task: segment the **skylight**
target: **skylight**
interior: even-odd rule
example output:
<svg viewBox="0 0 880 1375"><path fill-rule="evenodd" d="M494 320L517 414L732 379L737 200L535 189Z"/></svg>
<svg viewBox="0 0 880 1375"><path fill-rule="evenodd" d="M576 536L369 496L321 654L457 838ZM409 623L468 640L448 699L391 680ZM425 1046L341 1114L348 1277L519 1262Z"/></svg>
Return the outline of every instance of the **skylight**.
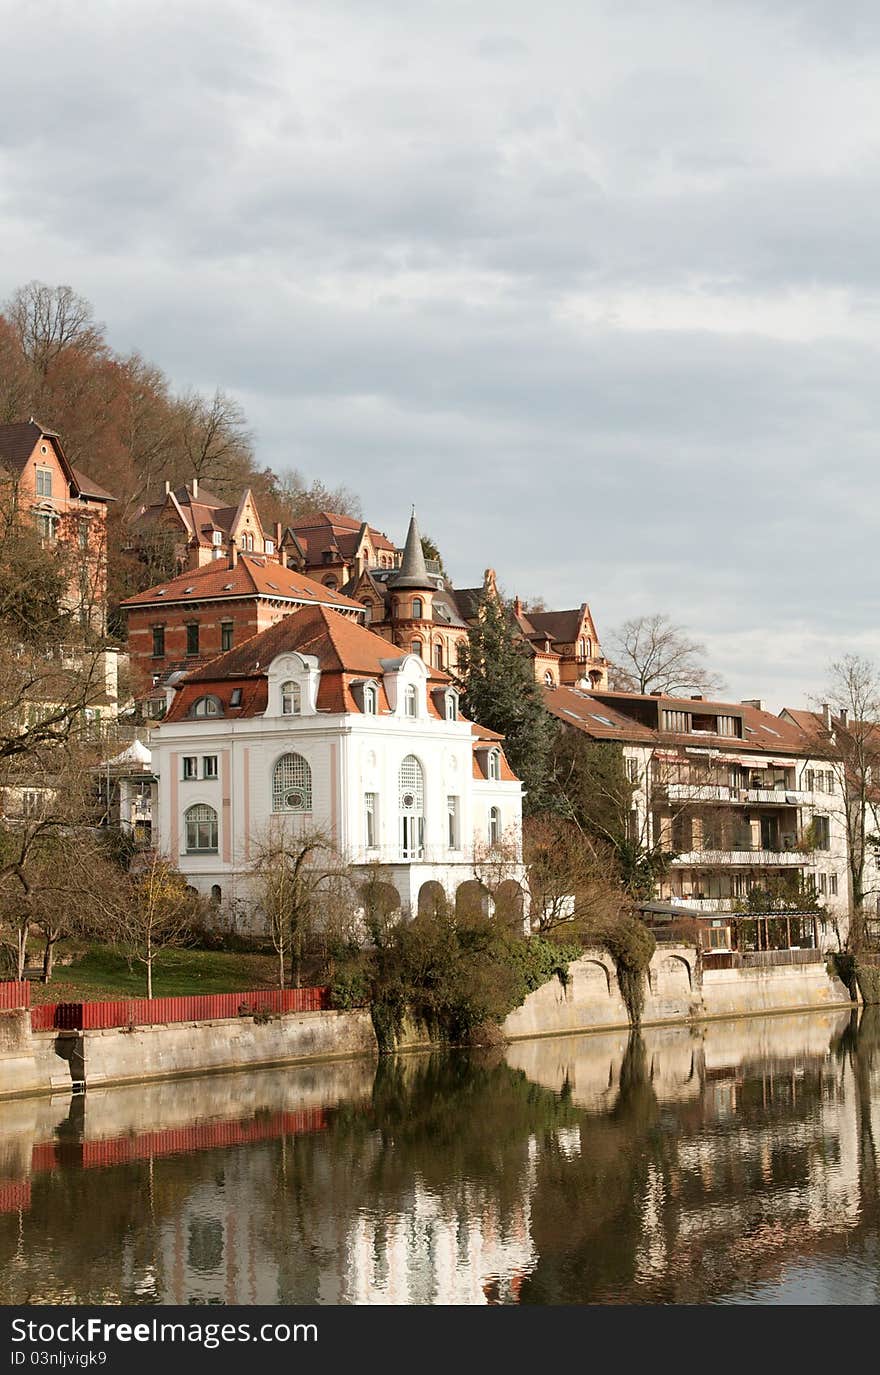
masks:
<svg viewBox="0 0 880 1375"><path fill-rule="evenodd" d="M279 590L277 584L271 581L268 581L267 584L270 587L276 590Z"/></svg>
<svg viewBox="0 0 880 1375"><path fill-rule="evenodd" d="M767 726L762 723L759 728L770 734L779 738L780 733L774 729Z"/></svg>
<svg viewBox="0 0 880 1375"><path fill-rule="evenodd" d="M222 590L229 591L233 590L234 584L230 583L223 586Z"/></svg>
<svg viewBox="0 0 880 1375"><path fill-rule="evenodd" d="M185 587L184 592L186 594L193 593L194 589L191 585L190 587Z"/></svg>
<svg viewBox="0 0 880 1375"><path fill-rule="evenodd" d="M608 717L594 713L589 713L593 718L601 723L610 727L615 728L615 723Z"/></svg>
<svg viewBox="0 0 880 1375"><path fill-rule="evenodd" d="M163 588L163 589L158 590L155 595L158 596L162 596L166 594L167 589Z"/></svg>

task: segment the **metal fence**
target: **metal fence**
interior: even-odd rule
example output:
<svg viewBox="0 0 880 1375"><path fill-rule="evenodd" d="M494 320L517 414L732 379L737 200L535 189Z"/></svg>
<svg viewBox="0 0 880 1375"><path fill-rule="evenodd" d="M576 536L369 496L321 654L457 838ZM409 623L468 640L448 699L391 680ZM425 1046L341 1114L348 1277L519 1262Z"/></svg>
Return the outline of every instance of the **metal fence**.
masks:
<svg viewBox="0 0 880 1375"><path fill-rule="evenodd" d="M0 983L0 1010L8 1010L27 1009L30 1005L30 982L5 981Z"/></svg>
<svg viewBox="0 0 880 1375"><path fill-rule="evenodd" d="M804 948L757 951L703 951L701 957L704 970L779 967L824 963L826 957L821 950Z"/></svg>
<svg viewBox="0 0 880 1375"><path fill-rule="evenodd" d="M46 1004L31 1009L32 1030L89 1030L209 1020L264 1013L272 1014L321 1011L329 1008L329 987L312 987L299 989L265 990L235 993L94 1002Z"/></svg>

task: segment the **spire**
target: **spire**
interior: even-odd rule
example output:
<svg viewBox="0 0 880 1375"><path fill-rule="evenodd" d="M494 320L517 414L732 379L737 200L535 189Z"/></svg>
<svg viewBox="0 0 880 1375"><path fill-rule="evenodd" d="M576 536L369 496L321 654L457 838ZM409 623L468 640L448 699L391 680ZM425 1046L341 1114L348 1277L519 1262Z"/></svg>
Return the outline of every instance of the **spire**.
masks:
<svg viewBox="0 0 880 1375"><path fill-rule="evenodd" d="M396 589L402 588L431 590L433 586L428 575L414 508L409 525L402 561L400 569L389 581L389 585Z"/></svg>

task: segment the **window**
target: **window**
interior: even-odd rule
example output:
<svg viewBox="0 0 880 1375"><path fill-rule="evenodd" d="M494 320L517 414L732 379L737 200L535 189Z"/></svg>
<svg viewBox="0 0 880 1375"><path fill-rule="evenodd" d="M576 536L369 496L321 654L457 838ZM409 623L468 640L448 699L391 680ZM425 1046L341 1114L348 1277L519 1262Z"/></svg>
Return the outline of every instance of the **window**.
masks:
<svg viewBox="0 0 880 1375"><path fill-rule="evenodd" d="M223 538L221 530L214 530L212 533L212 542L214 546L221 546Z"/></svg>
<svg viewBox="0 0 880 1375"><path fill-rule="evenodd" d="M204 717L217 716L221 714L221 704L219 699L211 694L197 699L191 710L191 715L195 717Z"/></svg>
<svg viewBox="0 0 880 1375"><path fill-rule="evenodd" d="M438 642L435 646L435 667L443 670L443 644Z"/></svg>
<svg viewBox="0 0 880 1375"><path fill-rule="evenodd" d="M77 537L79 548L84 551L88 549L89 545L89 522L86 520L81 520L78 526Z"/></svg>
<svg viewBox="0 0 880 1375"><path fill-rule="evenodd" d="M211 902L216 906L220 905L222 898L222 891L220 885L214 884L211 889Z"/></svg>
<svg viewBox="0 0 880 1375"><path fill-rule="evenodd" d="M187 809L185 816L186 848L187 852L216 852L218 847L218 826L217 813L213 808L203 804L198 804Z"/></svg>
<svg viewBox="0 0 880 1375"><path fill-rule="evenodd" d="M449 721L454 721L458 720L458 695L453 691L448 691L445 696L445 719Z"/></svg>
<svg viewBox="0 0 880 1375"><path fill-rule="evenodd" d="M578 643L578 656L582 659L586 657L586 643L585 639L581 638Z"/></svg>
<svg viewBox="0 0 880 1375"><path fill-rule="evenodd" d="M187 656L195 656L199 654L199 627L198 623L191 623L186 626L186 652Z"/></svg>
<svg viewBox="0 0 880 1375"><path fill-rule="evenodd" d="M210 756L204 756L202 761L203 769L203 779L216 779L218 776L218 756L212 755Z"/></svg>
<svg viewBox="0 0 880 1375"><path fill-rule="evenodd" d="M372 604L369 600L365 600L361 603L364 609L364 624L370 624L372 617L372 613L373 609Z"/></svg>
<svg viewBox="0 0 880 1375"><path fill-rule="evenodd" d="M422 656L422 644L420 640L413 640L411 643L411 653L421 658Z"/></svg>
<svg viewBox="0 0 880 1375"><path fill-rule="evenodd" d="M637 759L631 758L627 758L627 775L630 782L637 785L639 779L639 763Z"/></svg>
<svg viewBox="0 0 880 1375"><path fill-rule="evenodd" d="M376 793L364 793L364 825L365 845L367 849L376 848L377 844L376 815Z"/></svg>
<svg viewBox="0 0 880 1375"><path fill-rule="evenodd" d="M264 542L264 550L267 555L274 555L275 550L274 547L274 541L270 539L266 539Z"/></svg>
<svg viewBox="0 0 880 1375"><path fill-rule="evenodd" d="M329 590L333 591L337 589L338 584L336 578L332 576L328 576L323 579L323 585Z"/></svg>
<svg viewBox="0 0 880 1375"><path fill-rule="evenodd" d="M549 670L544 673L544 679L545 685L549 686L553 686L554 684L553 674Z"/></svg>
<svg viewBox="0 0 880 1375"><path fill-rule="evenodd" d="M283 684L281 690L282 715L296 715L301 714L301 690L298 684L288 681Z"/></svg>
<svg viewBox="0 0 880 1375"><path fill-rule="evenodd" d="M837 874L831 874L829 886L830 895L836 897L838 894L838 878Z"/></svg>
<svg viewBox="0 0 880 1375"><path fill-rule="evenodd" d="M183 759L183 777L186 781L198 778L198 764L197 757L191 757L185 756Z"/></svg>
<svg viewBox="0 0 880 1375"><path fill-rule="evenodd" d="M818 893L823 896L827 895L827 875L821 872L818 876Z"/></svg>
<svg viewBox="0 0 880 1375"><path fill-rule="evenodd" d="M494 749L488 752L487 765L487 775L490 781L500 781L500 752Z"/></svg>
<svg viewBox="0 0 880 1375"><path fill-rule="evenodd" d="M424 780L421 765L414 755L408 755L402 761L399 773L399 795L401 858L406 859L421 859L423 855L424 839Z"/></svg>
<svg viewBox="0 0 880 1375"><path fill-rule="evenodd" d="M417 714L417 690L415 685L410 684L405 688L404 703L404 716L415 718Z"/></svg>
<svg viewBox="0 0 880 1375"><path fill-rule="evenodd" d="M308 812L312 811L312 783L310 766L301 755L290 753L282 756L276 763L273 774L273 812Z"/></svg>
<svg viewBox="0 0 880 1375"><path fill-rule="evenodd" d="M501 831L500 820L500 812L498 807L491 807L489 813L489 821L488 832L489 842L492 846L499 844Z"/></svg>
<svg viewBox="0 0 880 1375"><path fill-rule="evenodd" d="M373 715L377 715L378 696L376 687L372 684L368 684L364 687L363 694L363 708L364 714Z"/></svg>
<svg viewBox="0 0 880 1375"><path fill-rule="evenodd" d="M42 538L51 541L56 539L57 533L58 517L53 514L43 513L38 513L36 519L37 528Z"/></svg>
<svg viewBox="0 0 880 1375"><path fill-rule="evenodd" d="M230 697L230 706L234 708L240 707L242 699L242 690L239 686L232 689Z"/></svg>
<svg viewBox="0 0 880 1375"><path fill-rule="evenodd" d="M812 792L815 788L815 771L809 768L806 772L806 790Z"/></svg>
<svg viewBox="0 0 880 1375"><path fill-rule="evenodd" d="M226 652L232 649L233 645L233 639L234 627L232 622L223 622L221 625L221 652Z"/></svg>
<svg viewBox="0 0 880 1375"><path fill-rule="evenodd" d="M411 615L413 619L422 619L423 615L423 603L421 598L414 598L412 604Z"/></svg>
<svg viewBox="0 0 880 1375"><path fill-rule="evenodd" d="M717 718L717 733L722 736L734 737L738 736L738 718L731 716L719 715Z"/></svg>
<svg viewBox="0 0 880 1375"><path fill-rule="evenodd" d="M152 627L152 653L153 657L164 657L165 653L165 625L161 625Z"/></svg>
<svg viewBox="0 0 880 1375"><path fill-rule="evenodd" d="M447 845L450 850L457 850L459 847L458 830L458 804L459 800L457 796L447 796L447 815L448 819L447 838Z"/></svg>
<svg viewBox="0 0 880 1375"><path fill-rule="evenodd" d="M816 849L822 850L826 850L830 849L830 824L828 816L814 816L813 823Z"/></svg>
<svg viewBox="0 0 880 1375"><path fill-rule="evenodd" d="M50 469L40 468L36 468L36 495L42 497L52 497L52 473Z"/></svg>

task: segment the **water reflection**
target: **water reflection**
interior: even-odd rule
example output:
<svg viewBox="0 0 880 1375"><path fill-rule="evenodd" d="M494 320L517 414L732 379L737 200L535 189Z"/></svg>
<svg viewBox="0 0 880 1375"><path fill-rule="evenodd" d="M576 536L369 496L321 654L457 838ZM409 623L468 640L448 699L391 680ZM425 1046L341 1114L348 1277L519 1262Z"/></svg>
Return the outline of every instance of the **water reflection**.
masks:
<svg viewBox="0 0 880 1375"><path fill-rule="evenodd" d="M880 1015L869 1008L861 1014L827 1013L647 1030L640 1037L614 1033L516 1043L504 1056L404 1057L375 1066L362 1062L275 1071L0 1104L0 1301L25 1302L228 1303L782 1302L878 1302L878 1131L880 1127Z"/></svg>

